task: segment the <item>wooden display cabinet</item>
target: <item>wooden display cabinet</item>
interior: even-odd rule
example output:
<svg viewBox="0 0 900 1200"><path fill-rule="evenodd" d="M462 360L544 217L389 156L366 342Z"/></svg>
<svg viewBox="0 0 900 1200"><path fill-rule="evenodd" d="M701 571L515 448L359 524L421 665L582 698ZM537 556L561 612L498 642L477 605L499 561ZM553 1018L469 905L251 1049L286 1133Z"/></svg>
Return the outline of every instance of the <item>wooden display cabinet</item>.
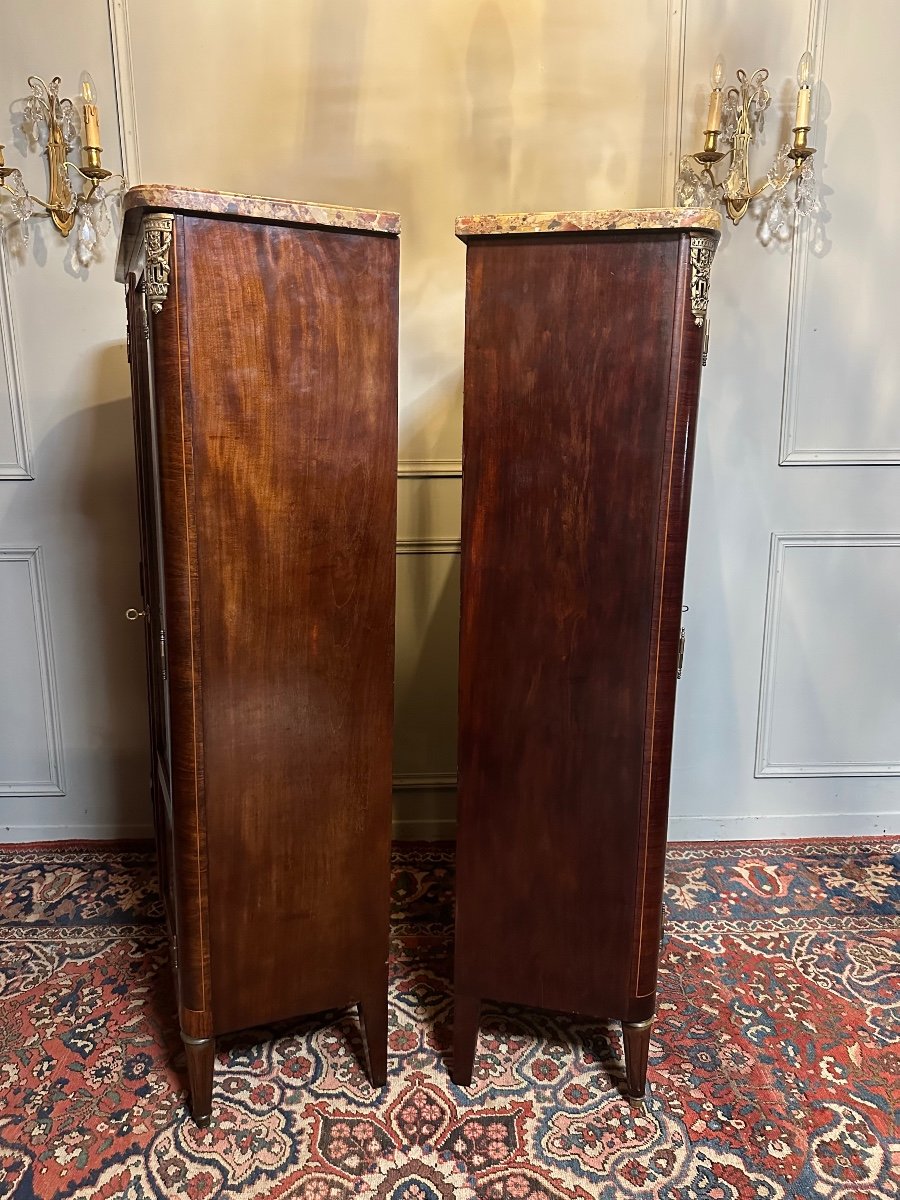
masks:
<svg viewBox="0 0 900 1200"><path fill-rule="evenodd" d="M470 1082L482 999L622 1019L628 1095L644 1094L651 1022L655 1011L671 750L691 472L710 268L720 219L710 211L675 209L461 218L456 232L467 244L459 722L459 780L454 1079Z"/></svg>
<svg viewBox="0 0 900 1200"><path fill-rule="evenodd" d="M396 512L399 221L395 215L148 185L128 192L117 278L126 285L141 529L141 605L129 614L145 621L152 751L151 786L159 857L195 1120L210 1121L215 1035L358 1002L363 1020L373 1084L385 1081Z"/></svg>

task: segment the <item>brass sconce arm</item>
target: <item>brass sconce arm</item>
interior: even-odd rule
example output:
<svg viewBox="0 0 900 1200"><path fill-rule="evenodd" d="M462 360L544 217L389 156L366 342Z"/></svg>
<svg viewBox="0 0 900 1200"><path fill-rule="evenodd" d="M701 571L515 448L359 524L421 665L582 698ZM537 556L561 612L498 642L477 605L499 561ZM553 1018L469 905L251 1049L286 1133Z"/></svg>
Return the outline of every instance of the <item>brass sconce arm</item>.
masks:
<svg viewBox="0 0 900 1200"><path fill-rule="evenodd" d="M31 75L27 80L32 93L25 102L22 120L23 132L33 145L42 146L48 162L48 194L46 200L33 194L26 188L20 169L6 166L0 144L0 191L10 198L6 203L13 221L19 224L25 242L28 236L28 223L38 209L50 217L58 231L66 238L80 218L76 256L80 265L87 266L96 253L100 238L109 228L108 200L117 198L125 186L124 176L112 173L102 166L98 110L93 82L87 74L82 79L82 118L80 122L73 101L59 95L60 77L54 77L48 84L41 76ZM82 155L81 166L68 157L80 140ZM73 188L72 171L83 181Z"/></svg>
<svg viewBox="0 0 900 1200"><path fill-rule="evenodd" d="M124 176L112 173L103 168L83 169L68 160L62 165L68 170L75 170L90 185L81 198L89 201L98 185L105 179L120 179L124 181ZM55 213L61 216L66 215L67 209L61 204L42 199L29 193L29 198L32 203L41 207L50 215ZM15 168L10 168L3 165L0 169L0 189L13 196L18 196L21 192L4 181L9 177L14 176L20 177L21 173ZM0 162L4 147L0 145Z"/></svg>
<svg viewBox="0 0 900 1200"><path fill-rule="evenodd" d="M676 190L677 202L684 206L720 204L733 223L737 224L747 212L752 201L771 191L772 197L766 219L771 233L775 234L788 226L787 186L794 179L797 185L794 209L799 217L809 216L819 208L811 159L816 150L808 145L811 102L811 59L805 51L798 68L798 96L792 143L780 147L766 177L755 185L750 181L750 151L764 127L765 113L771 102L767 69L761 68L750 74L741 69L737 71L737 84L723 92L724 63L718 58L711 76L712 89L702 151L682 159ZM724 160L726 169L718 178L715 168ZM726 146L719 149L720 138Z"/></svg>

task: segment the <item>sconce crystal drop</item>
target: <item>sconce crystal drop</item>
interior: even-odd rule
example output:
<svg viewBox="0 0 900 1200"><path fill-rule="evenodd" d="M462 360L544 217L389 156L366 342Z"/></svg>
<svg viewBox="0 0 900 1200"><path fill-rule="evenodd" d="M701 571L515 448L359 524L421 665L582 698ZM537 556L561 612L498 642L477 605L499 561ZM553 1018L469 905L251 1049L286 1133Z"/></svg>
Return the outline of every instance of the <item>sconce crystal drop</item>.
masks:
<svg viewBox="0 0 900 1200"><path fill-rule="evenodd" d="M99 119L94 85L89 75L83 77L82 87L84 120L80 120L72 100L59 95L60 79L56 76L48 83L38 76L30 76L28 82L31 92L23 106L21 128L31 149L41 149L48 159L49 196L43 201L27 191L20 169L5 166L2 144L0 149L0 214L7 225L16 225L23 243L28 244L31 221L35 215L47 215L65 238L75 229L74 258L79 266L86 267L99 256L103 239L111 229L110 208L119 204L126 185L124 177L110 172L101 165L102 150L99 141ZM80 166L71 159L80 141L82 162ZM73 186L73 175L81 180L77 192Z"/></svg>
<svg viewBox="0 0 900 1200"><path fill-rule="evenodd" d="M821 209L812 160L815 150L806 143L811 124L812 58L807 50L801 58L797 74L798 90L793 143L781 145L764 180L755 186L750 181L750 147L763 134L766 113L773 101L768 85L769 71L762 67L751 74L737 70L737 84L723 93L724 67L721 57L716 61L711 78L712 89L702 152L682 158L675 188L676 203L681 206L721 206L736 225L753 205L761 220L761 231L767 240L787 238L801 220L812 217ZM717 179L714 168L725 159L725 175ZM796 185L792 196L787 189L792 180ZM720 140L726 149L719 150Z"/></svg>

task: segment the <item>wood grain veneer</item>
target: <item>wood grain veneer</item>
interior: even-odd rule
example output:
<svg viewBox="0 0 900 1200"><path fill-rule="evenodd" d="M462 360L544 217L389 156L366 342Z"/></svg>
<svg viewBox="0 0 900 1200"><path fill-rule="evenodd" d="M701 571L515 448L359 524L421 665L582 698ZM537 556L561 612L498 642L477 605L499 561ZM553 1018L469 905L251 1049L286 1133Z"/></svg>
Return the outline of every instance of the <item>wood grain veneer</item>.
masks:
<svg viewBox="0 0 900 1200"><path fill-rule="evenodd" d="M692 310L691 238L717 240L718 234L670 228L544 234L468 235L459 712L459 774L454 1079L470 1081L482 998L622 1019L627 1024L628 1091L643 1094L658 959L669 776L685 548L703 329Z"/></svg>
<svg viewBox="0 0 900 1200"><path fill-rule="evenodd" d="M398 239L393 235L269 221L194 205L172 213L168 290L155 314L147 303L146 211L130 207L126 262L140 513L154 761L153 790L161 873L173 937L180 1019L197 1121L210 1120L214 1036L308 1012L360 1004L373 1083L385 1082L396 510Z"/></svg>

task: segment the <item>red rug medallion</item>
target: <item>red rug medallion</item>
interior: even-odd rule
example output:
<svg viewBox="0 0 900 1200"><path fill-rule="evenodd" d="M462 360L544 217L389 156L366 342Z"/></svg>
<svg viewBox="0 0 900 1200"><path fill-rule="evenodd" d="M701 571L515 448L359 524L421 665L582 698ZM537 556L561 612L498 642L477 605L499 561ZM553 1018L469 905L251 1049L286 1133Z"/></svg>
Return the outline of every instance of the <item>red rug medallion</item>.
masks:
<svg viewBox="0 0 900 1200"><path fill-rule="evenodd" d="M0 1196L17 1200L254 1197L312 1200L601 1200L628 1197L638 1200L885 1200L899 1196L900 980L898 976L899 846L877 840L863 842L699 845L669 848L665 945L660 975L660 1009L650 1053L651 1094L643 1111L624 1102L619 1025L521 1009L485 1006L473 1087L460 1090L449 1081L452 849L441 845L400 845L395 855L389 1083L375 1095L366 1080L355 1013L336 1013L220 1041L211 1128L201 1132L188 1119L152 855L141 850L63 846L0 851Z"/></svg>

